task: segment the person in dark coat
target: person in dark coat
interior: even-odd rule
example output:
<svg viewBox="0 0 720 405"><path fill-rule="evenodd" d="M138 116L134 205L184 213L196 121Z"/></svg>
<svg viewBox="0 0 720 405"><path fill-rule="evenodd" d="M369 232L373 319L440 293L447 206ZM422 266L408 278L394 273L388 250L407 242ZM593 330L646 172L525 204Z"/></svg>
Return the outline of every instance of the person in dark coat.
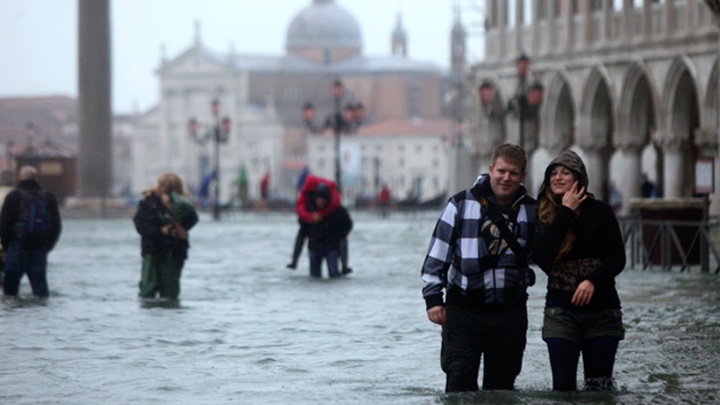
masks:
<svg viewBox="0 0 720 405"><path fill-rule="evenodd" d="M307 236L308 228L311 224L321 221L329 213L334 212L341 203L341 196L334 182L330 180L308 174L306 174L300 187L298 197L296 203L296 211L300 227L295 240L291 261L286 267L292 270L296 269L298 260L303 248ZM321 183L325 184L330 188L331 197L327 205L320 209L316 208L313 196L315 188ZM339 251L342 267L342 273L347 274L352 272L352 268L349 267L348 260L348 246L347 239L340 241Z"/></svg>
<svg viewBox="0 0 720 405"><path fill-rule="evenodd" d="M189 231L198 221L198 216L194 209L173 210L173 193L187 198L187 193L180 178L172 173L167 173L160 176L157 186L146 191L139 205L133 220L137 231L141 236L142 271L139 286L139 297L144 298L154 298L159 294L160 298L177 299L180 292L180 277L189 249ZM176 218L171 215L170 212L184 212L182 217Z"/></svg>
<svg viewBox="0 0 720 405"><path fill-rule="evenodd" d="M625 249L618 222L610 205L597 199L587 191L588 177L584 163L574 151L567 150L554 159L547 168L538 198L538 221L533 248L533 256L536 263L548 276L548 282L542 336L548 347L552 373L553 390L576 391L576 377L580 354L583 355L585 390L612 390L616 387L612 376L618 342L624 338L621 305L614 279L623 271L626 261Z"/></svg>
<svg viewBox="0 0 720 405"><path fill-rule="evenodd" d="M352 229L353 224L348 212L342 205L338 205L334 210L330 212L322 219L307 226L308 242L308 248L310 259L310 273L312 277L321 278L322 259L326 260L330 279L341 276L338 266L341 245ZM317 210L322 210L330 203L332 196L331 188L326 183L320 183L314 188L313 197Z"/></svg>
<svg viewBox="0 0 720 405"><path fill-rule="evenodd" d="M0 236L3 249L6 253L6 259L3 289L6 296L14 296L18 295L19 285L23 274L27 274L34 296L45 298L49 295L47 280L47 257L58 241L61 231L61 222L57 200L51 193L43 189L37 180L37 170L29 165L21 168L19 175L19 183L16 189L7 195L0 213ZM34 230L30 230L25 224L29 222L34 222ZM36 205L37 209L32 209L33 214L28 214L31 204Z"/></svg>

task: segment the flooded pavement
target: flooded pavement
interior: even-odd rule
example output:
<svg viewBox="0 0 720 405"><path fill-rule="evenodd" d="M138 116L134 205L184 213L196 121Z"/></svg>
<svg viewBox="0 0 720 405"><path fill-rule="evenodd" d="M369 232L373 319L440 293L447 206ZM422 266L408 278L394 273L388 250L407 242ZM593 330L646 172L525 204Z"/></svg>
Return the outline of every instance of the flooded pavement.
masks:
<svg viewBox="0 0 720 405"><path fill-rule="evenodd" d="M439 367L440 329L426 320L421 292L420 268L438 212L394 214L385 219L371 213L352 212L356 227L350 238L350 260L355 272L342 280L310 280L306 252L297 271L286 270L298 223L292 214L234 214L217 223L205 216L191 234L190 258L183 273L181 300L177 305L137 300L140 267L139 239L129 219L95 220L66 220L60 243L50 257L49 279L51 298L45 302L32 299L27 281L23 280L20 299L3 299L0 305L0 338L4 347L0 369L0 404L174 403L355 404L562 404L720 403L720 286L718 276L627 270L617 279L628 333L618 352L615 375L619 389L616 393L552 393L546 349L540 337L545 278L540 274L537 285L530 290L528 346L516 391L444 395L444 376Z"/></svg>

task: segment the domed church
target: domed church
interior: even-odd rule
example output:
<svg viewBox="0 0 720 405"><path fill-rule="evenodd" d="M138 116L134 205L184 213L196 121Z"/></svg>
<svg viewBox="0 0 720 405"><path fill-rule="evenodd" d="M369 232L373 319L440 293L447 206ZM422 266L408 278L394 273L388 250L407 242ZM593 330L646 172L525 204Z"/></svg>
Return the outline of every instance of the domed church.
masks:
<svg viewBox="0 0 720 405"><path fill-rule="evenodd" d="M159 104L141 116L133 145L133 170L130 188L137 193L154 182L161 173L169 171L178 172L195 191L219 161L220 201L233 202L238 192L238 178L240 171L248 180L249 199L256 198L259 182L267 173L272 193L293 198L295 194L296 169L307 165L307 134L302 121L302 107L308 100L315 104L318 118L330 113L334 108L331 87L334 80L341 80L345 86L344 101L360 101L365 107L365 125L395 121L442 119L442 94L448 74L439 66L410 58L408 39L399 14L395 27L388 27L388 54L379 56L364 56L361 24L349 11L335 0L314 0L293 18L287 29L284 55L245 54L232 48L223 53L209 48L202 42L200 25L196 22L194 43L174 58L162 55L158 73L161 94ZM203 128L210 128L224 116L230 119L228 138L215 151L212 140L203 143ZM199 124L199 131L193 138L187 128L191 117ZM219 114L214 117L210 107L213 100L219 101Z"/></svg>

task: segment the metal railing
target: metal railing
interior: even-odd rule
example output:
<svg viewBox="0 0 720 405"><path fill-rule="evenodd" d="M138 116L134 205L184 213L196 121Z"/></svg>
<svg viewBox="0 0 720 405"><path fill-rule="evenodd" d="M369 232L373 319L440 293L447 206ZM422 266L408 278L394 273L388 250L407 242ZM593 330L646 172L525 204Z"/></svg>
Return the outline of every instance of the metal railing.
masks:
<svg viewBox="0 0 720 405"><path fill-rule="evenodd" d="M627 265L629 268L647 270L657 266L667 272L679 267L680 272L691 271L692 266L699 266L700 272L708 273L712 267L715 274L720 274L720 259L718 242L720 231L720 222L716 220L704 222L700 221L650 220L634 217L623 217L618 218L628 257Z"/></svg>

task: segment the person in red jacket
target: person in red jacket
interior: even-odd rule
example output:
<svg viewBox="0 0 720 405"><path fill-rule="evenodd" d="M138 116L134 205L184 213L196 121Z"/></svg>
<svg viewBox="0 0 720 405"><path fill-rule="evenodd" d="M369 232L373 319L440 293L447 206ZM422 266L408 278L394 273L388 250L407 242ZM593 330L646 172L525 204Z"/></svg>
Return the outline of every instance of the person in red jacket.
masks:
<svg viewBox="0 0 720 405"><path fill-rule="evenodd" d="M297 234L291 261L286 267L293 270L296 269L298 260L303 248L305 240L308 235L308 229L309 225L319 222L337 209L341 203L341 196L337 189L336 184L330 180L312 175L307 176L300 190L296 204L296 210L300 227ZM330 198L326 206L318 210L314 203L313 193L319 184L326 184L330 190ZM353 271L348 265L347 239L343 239L340 244L339 248L342 265L342 273L347 274Z"/></svg>
<svg viewBox="0 0 720 405"><path fill-rule="evenodd" d="M310 276L319 279L322 275L322 262L326 261L329 278L337 278L341 276L338 266L341 242L346 240L352 229L353 223L347 210L341 204L332 212L318 221L308 225L307 229L308 241L308 250L310 261ZM318 210L321 210L327 206L331 198L330 186L320 182L314 190L312 198ZM342 275L348 273L343 271Z"/></svg>

